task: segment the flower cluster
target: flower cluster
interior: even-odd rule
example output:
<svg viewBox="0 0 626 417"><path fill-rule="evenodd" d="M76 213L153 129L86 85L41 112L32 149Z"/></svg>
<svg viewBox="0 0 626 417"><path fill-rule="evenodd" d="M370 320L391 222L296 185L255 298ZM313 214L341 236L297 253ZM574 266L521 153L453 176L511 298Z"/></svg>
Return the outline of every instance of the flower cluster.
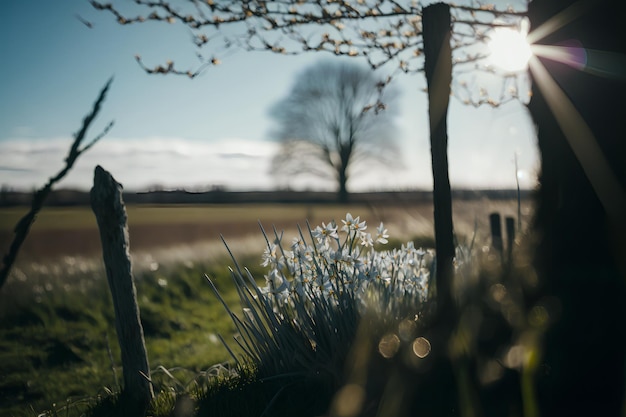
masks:
<svg viewBox="0 0 626 417"><path fill-rule="evenodd" d="M308 308L314 305L316 300L325 299L336 305L354 299L360 308L373 308L381 312L398 314L398 301L424 301L427 297L433 257L433 252L415 248L412 242L402 245L400 249L378 250L373 245L388 243L388 232L381 223L373 234L367 231L367 223L348 213L340 228L333 222L308 229L308 237L300 231L299 236L294 238L289 247L285 248L278 234L273 242L269 241L262 257L262 265L268 267L269 271L265 276L266 286L261 288L262 294L280 310L286 307L294 307L297 302Z"/></svg>

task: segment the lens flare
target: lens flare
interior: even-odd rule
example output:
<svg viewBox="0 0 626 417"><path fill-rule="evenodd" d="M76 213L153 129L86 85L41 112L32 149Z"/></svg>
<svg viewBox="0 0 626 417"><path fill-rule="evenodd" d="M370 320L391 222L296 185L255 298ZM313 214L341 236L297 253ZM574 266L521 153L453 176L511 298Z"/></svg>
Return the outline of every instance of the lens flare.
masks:
<svg viewBox="0 0 626 417"><path fill-rule="evenodd" d="M526 33L509 28L497 28L492 32L488 45L490 52L490 61L497 67L508 72L519 72L526 69L532 53L530 46L526 39Z"/></svg>
<svg viewBox="0 0 626 417"><path fill-rule="evenodd" d="M393 357L398 352L400 345L400 340L398 336L394 334L388 334L383 336L380 341L378 347L379 353L384 357L388 359Z"/></svg>
<svg viewBox="0 0 626 417"><path fill-rule="evenodd" d="M338 393L337 393L333 402L333 415L340 417L356 417L362 410L362 406L365 399L365 390L360 386L356 384L348 384L341 388Z"/></svg>
<svg viewBox="0 0 626 417"><path fill-rule="evenodd" d="M415 339L413 343L413 351L416 356L422 359L429 355L431 348L431 344L427 339L423 337L418 337L420 338Z"/></svg>

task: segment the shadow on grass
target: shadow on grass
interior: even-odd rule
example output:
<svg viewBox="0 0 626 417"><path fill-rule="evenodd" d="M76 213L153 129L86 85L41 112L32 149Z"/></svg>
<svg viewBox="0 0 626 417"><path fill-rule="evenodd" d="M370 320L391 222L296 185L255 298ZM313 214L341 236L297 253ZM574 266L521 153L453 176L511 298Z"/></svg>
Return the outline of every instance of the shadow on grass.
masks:
<svg viewBox="0 0 626 417"><path fill-rule="evenodd" d="M246 371L233 378L216 383L209 387L199 400L197 416L267 416L286 417L295 416L312 417L324 414L333 395L333 384L329 377L320 373L314 376L301 374L278 376L271 378L259 379L252 371Z"/></svg>

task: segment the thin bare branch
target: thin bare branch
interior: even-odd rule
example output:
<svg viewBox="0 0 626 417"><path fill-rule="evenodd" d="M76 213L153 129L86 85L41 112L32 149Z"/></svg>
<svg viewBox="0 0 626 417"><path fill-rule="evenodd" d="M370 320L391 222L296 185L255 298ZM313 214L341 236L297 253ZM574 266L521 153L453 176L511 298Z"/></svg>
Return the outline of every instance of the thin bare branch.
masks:
<svg viewBox="0 0 626 417"><path fill-rule="evenodd" d="M373 69L395 64L394 74L423 72L422 7L418 2L407 2L395 0L373 0L354 2L330 0L319 0L304 2L300 0L279 0L270 2L258 0L234 1L229 2L215 0L191 1L186 5L160 0L134 0L137 6L144 9L145 13L133 16L123 13L113 5L95 0L88 0L94 8L111 13L119 23L124 25L152 21L183 24L191 29L194 35L193 42L197 48L206 47L221 35L227 47L236 46L249 51L265 51L286 55L295 55L312 51L323 51L336 56L363 57ZM526 11L510 8L500 10L492 4L476 1L468 5L451 5L454 29L470 39L453 46L461 49L486 39L489 30L499 27L515 27ZM150 74L172 74L195 78L209 67L219 64L220 60L214 56L209 59L201 59L201 63L194 69L181 69L169 60L164 65L148 66L137 55L137 60L142 69ZM225 25L235 28L235 34L227 38L220 30ZM480 57L469 57L458 62L476 60Z"/></svg>
<svg viewBox="0 0 626 417"><path fill-rule="evenodd" d="M55 184L61 180L71 169L79 156L94 145L98 141L109 131L113 124L111 121L104 130L94 139L82 148L81 145L86 137L87 131L98 114L105 99L108 90L114 78L110 78L100 92L94 104L91 112L84 118L82 126L74 136L74 141L71 146L65 161L65 167L55 175L49 179L45 185L34 193L29 212L19 220L14 229L15 235L8 252L3 258L3 265L0 271L0 290L5 283L14 264L20 249L28 234L31 226L34 222L46 199Z"/></svg>

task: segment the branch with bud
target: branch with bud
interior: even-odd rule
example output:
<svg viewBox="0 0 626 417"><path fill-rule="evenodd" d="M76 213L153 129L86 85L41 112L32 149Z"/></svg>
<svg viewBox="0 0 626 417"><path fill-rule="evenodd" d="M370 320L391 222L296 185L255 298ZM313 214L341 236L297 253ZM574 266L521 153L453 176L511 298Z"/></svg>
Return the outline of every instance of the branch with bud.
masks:
<svg viewBox="0 0 626 417"><path fill-rule="evenodd" d="M292 55L313 51L322 51L337 56L362 57L374 70L395 63L390 79L401 73L423 72L422 7L417 1L401 2L393 0L319 0L313 1L291 0L266 1L262 0L224 2L215 0L191 1L186 5L159 0L135 0L136 6L146 12L133 16L124 13L111 3L89 0L94 8L112 14L119 24L126 25L151 21L182 24L192 30L194 45L200 50L214 44L216 38L223 38L223 48L237 47L250 51L268 51L279 54ZM488 41L490 31L500 27L517 27L526 12L509 7L501 11L495 5L474 1L466 5L451 5L453 16L453 45L456 67L462 69L468 65L485 73L491 70L484 63L486 55L475 51L476 45ZM218 45L209 59L197 52L200 63L195 69L180 69L171 61L155 66L146 65L138 54L135 58L143 70L150 74L172 74L195 78L208 68L220 64ZM512 98L506 94L497 99L469 101L472 105L490 104L495 106ZM469 100L465 90L456 88L454 93L463 103ZM227 26L235 30L226 34L223 28Z"/></svg>

